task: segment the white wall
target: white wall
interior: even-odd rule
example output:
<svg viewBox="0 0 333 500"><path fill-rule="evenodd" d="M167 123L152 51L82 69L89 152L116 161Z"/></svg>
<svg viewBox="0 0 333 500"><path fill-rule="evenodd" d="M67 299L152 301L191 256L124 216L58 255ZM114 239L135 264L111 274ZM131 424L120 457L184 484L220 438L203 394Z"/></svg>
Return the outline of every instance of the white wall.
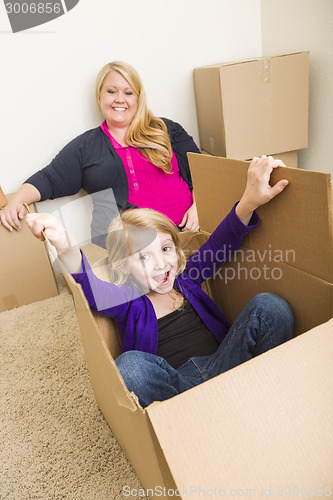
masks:
<svg viewBox="0 0 333 500"><path fill-rule="evenodd" d="M310 52L310 86L309 109L309 148L299 151L299 166L304 169L326 172L333 174L333 24L333 0L262 0L261 4L262 14L262 37L263 55L273 55L306 50Z"/></svg>
<svg viewBox="0 0 333 500"><path fill-rule="evenodd" d="M261 56L260 0L129 0L122 2L111 0L80 0L77 6L65 15L48 23L24 32L12 34L2 1L0 5L0 52L1 56L0 107L1 114L0 185L5 193L15 192L27 177L50 162L54 156L67 142L81 133L100 124L102 119L94 98L95 78L100 68L111 60L123 60L129 62L139 71L147 93L149 106L154 114L170 118L181 123L199 145L192 75L193 67L211 63ZM76 196L74 204L66 207L65 223L82 244L88 239L91 208L89 197ZM38 203L38 210L51 212L71 200L66 199Z"/></svg>
<svg viewBox="0 0 333 500"><path fill-rule="evenodd" d="M124 60L134 65L140 73L147 92L149 106L155 114L179 121L198 142L198 137L192 77L193 67L221 61L261 55L260 10L260 0L128 0L124 2L109 0L80 0L79 4L65 15L48 23L24 32L12 34L2 1L0 7L0 40L1 68L0 91L1 113L0 184L6 193L15 191L28 176L47 164L52 158L69 140L82 132L99 124L102 120L94 100L94 85L97 72L107 62L117 59Z"/></svg>

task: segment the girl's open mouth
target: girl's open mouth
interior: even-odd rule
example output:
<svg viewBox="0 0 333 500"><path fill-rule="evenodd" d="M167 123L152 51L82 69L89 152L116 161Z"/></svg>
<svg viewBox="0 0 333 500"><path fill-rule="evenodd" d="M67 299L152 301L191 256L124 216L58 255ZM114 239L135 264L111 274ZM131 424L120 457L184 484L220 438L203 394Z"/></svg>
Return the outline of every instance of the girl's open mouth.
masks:
<svg viewBox="0 0 333 500"><path fill-rule="evenodd" d="M155 281L160 285L168 284L169 280L170 271L168 271L162 274L158 275L157 275L153 277L154 281Z"/></svg>

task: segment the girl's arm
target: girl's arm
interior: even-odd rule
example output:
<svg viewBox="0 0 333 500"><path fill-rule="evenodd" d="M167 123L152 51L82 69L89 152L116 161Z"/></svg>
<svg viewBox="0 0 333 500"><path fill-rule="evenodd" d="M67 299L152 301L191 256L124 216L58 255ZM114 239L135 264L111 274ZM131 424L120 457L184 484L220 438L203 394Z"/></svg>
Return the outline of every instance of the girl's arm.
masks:
<svg viewBox="0 0 333 500"><path fill-rule="evenodd" d="M97 278L90 266L85 256L81 252L73 237L61 223L52 215L45 213L39 214L31 214L26 216L26 222L29 228L36 237L42 241L46 238L53 244L56 249L58 257L67 272L73 275L74 279L81 285L90 307L95 311L108 316L116 318L123 318L129 306L130 302L139 297L139 294L135 287L118 287L115 285Z"/></svg>
<svg viewBox="0 0 333 500"><path fill-rule="evenodd" d="M72 274L80 271L81 265L81 254L77 244L74 238L58 220L58 219L51 215L46 213L39 214L30 214L26 216L26 223L33 234L42 241L44 241L45 237L53 244L56 249L59 259L67 271Z"/></svg>
<svg viewBox="0 0 333 500"><path fill-rule="evenodd" d="M239 247L245 237L252 229L258 225L259 219L255 212L255 209L271 200L285 188L288 184L288 179L281 180L272 187L269 184L270 176L273 169L279 166L286 166L279 160L275 160L271 157L263 156L260 158L254 158L249 166L246 187L243 196L239 202L223 220L215 230L205 244L194 254L187 261L187 271L190 277L199 285L214 274L222 264L226 262Z"/></svg>
<svg viewBox="0 0 333 500"><path fill-rule="evenodd" d="M236 208L236 213L240 220L246 225L248 225L253 213L258 207L267 203L277 195L282 192L289 182L287 179L281 180L271 187L269 183L271 173L276 168L280 166L286 166L283 162L270 156L262 156L253 158L248 170L246 187L242 197Z"/></svg>

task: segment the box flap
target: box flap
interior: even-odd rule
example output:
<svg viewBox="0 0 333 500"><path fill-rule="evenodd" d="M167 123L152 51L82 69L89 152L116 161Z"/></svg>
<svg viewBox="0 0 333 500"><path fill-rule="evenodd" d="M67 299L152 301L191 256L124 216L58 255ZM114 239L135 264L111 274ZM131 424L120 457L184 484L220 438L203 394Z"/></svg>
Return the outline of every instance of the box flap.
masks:
<svg viewBox="0 0 333 500"><path fill-rule="evenodd" d="M153 488L160 485L174 485L173 481L145 411L141 407L136 396L128 391L105 341L103 328L100 323L96 322L97 315L92 313L87 302L80 285L76 283L71 275L67 275L66 279L74 298L75 307L78 318L82 341L92 386L97 403L112 431L125 452L127 457L132 464L143 486ZM92 258L98 256L104 251L90 246L87 251ZM114 320L104 317L105 321L109 321L110 329L114 328ZM144 461L141 457L144 449Z"/></svg>
<svg viewBox="0 0 333 500"><path fill-rule="evenodd" d="M291 306L294 316L294 336L299 335L328 320L333 317L333 284L329 283L303 271L282 262L276 262L268 258L264 258L260 255L253 256L252 251L242 247L237 253L237 258L233 259L221 267L212 279L208 281L213 296L218 306L231 325L249 301L256 295L260 293L274 293L283 297Z"/></svg>
<svg viewBox="0 0 333 500"><path fill-rule="evenodd" d="M259 496L320 496L319 488L333 487L332 465L333 461L333 399L332 395L333 379L333 320L324 324L234 369L171 399L148 407L147 411L181 496L187 498L191 491L191 497L213 496L212 491L224 490L224 496L244 496L248 495ZM317 488L314 494L311 488Z"/></svg>
<svg viewBox="0 0 333 500"><path fill-rule="evenodd" d="M332 191L330 174L280 167L272 173L272 184L283 178L287 178L290 182L287 188L272 201L257 210L261 222L244 242L245 246L273 258L283 261L297 268L331 283L333 282L333 244L332 221ZM247 171L249 163L225 158L189 153L189 160L198 210L200 225L205 231L212 232L242 195L246 184Z"/></svg>
<svg viewBox="0 0 333 500"><path fill-rule="evenodd" d="M58 290L50 260L45 245L33 236L23 220L20 231L9 231L1 225L0 228L0 273L1 279L0 302L0 311L11 309L35 302L58 295ZM34 205L30 205L30 210L35 211ZM8 195L9 200L12 195Z"/></svg>

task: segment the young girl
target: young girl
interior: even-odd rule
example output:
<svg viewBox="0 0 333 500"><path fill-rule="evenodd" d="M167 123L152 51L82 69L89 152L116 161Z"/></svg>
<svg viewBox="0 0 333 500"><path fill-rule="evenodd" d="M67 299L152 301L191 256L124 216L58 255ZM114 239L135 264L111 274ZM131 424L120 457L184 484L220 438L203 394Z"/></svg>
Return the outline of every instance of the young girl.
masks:
<svg viewBox="0 0 333 500"><path fill-rule="evenodd" d="M47 214L27 215L27 225L39 239L44 240L43 231L57 249L59 258L83 289L91 309L116 319L120 331L122 343L122 354L115 360L128 389L138 396L140 404L144 407L157 400L161 401L172 397L246 361L290 339L293 331L293 314L285 300L278 296L266 293L257 295L248 303L231 327L216 305L202 290L200 285L217 271L217 266L222 264L221 249L228 248L228 252L237 250L244 238L259 222L255 209L271 200L287 186L288 180L281 180L272 187L268 183L273 169L284 164L270 156L252 159L248 172L247 184L243 196L200 249L186 260L179 245L177 229L166 217L157 212L147 209L137 209L129 210L118 216L110 225L107 244L111 283L100 280L95 276L84 255L73 242L72 238L54 217Z"/></svg>

